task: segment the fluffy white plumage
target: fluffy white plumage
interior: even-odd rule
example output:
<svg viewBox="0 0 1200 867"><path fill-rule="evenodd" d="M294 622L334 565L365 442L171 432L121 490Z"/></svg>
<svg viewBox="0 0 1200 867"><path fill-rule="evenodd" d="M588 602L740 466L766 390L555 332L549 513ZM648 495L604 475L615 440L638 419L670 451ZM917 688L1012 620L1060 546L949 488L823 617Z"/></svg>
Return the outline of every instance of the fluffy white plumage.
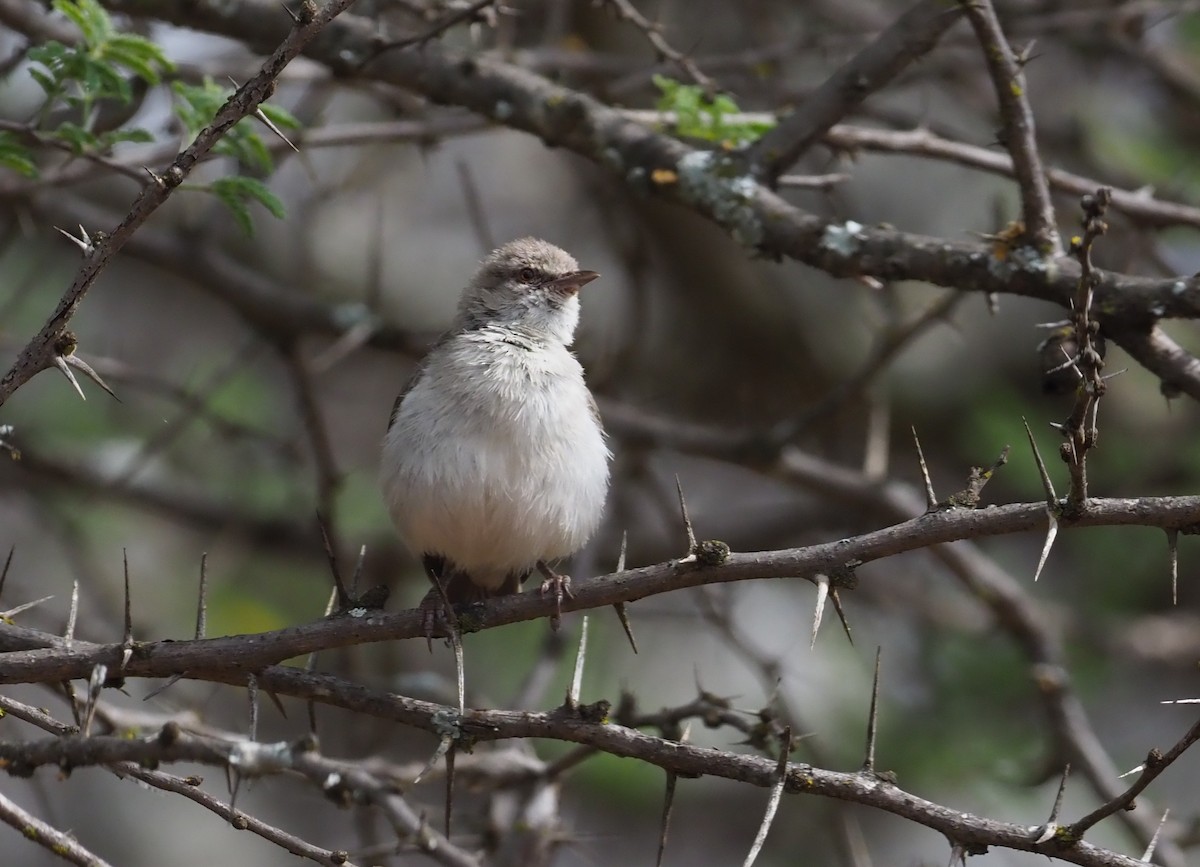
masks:
<svg viewBox="0 0 1200 867"><path fill-rule="evenodd" d="M574 258L545 241L522 238L491 253L464 294L455 326L430 353L396 406L383 448L381 482L391 515L404 542L418 555L439 557L487 595L513 586L541 562L565 557L582 548L599 524L607 492L609 451L580 365L568 348L579 318L578 288L597 275L579 270Z"/></svg>

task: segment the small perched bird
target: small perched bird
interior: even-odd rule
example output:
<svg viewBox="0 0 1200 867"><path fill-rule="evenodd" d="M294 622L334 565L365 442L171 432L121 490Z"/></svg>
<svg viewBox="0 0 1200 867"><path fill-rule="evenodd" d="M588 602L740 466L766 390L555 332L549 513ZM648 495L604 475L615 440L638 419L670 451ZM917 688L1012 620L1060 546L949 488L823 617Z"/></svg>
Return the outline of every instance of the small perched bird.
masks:
<svg viewBox="0 0 1200 867"><path fill-rule="evenodd" d="M426 635L433 630L429 612L441 610L440 584L451 604L519 592L521 582L536 568L544 577L543 592L554 591L558 607L570 580L554 572L550 562L577 552L588 540L600 522L608 486L610 456L597 409L577 359L569 350L580 314L578 291L600 275L580 268L574 258L549 242L526 237L506 244L489 254L463 293L453 327L436 343L395 403L383 448L380 482L394 522L404 542L421 560L435 588L426 598Z"/></svg>

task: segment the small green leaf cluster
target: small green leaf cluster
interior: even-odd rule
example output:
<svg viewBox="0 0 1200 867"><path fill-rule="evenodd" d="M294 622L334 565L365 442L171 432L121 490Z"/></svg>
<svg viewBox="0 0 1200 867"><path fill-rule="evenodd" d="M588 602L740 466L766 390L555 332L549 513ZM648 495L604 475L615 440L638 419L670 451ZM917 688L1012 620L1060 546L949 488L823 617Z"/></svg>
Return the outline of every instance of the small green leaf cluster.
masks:
<svg viewBox="0 0 1200 867"><path fill-rule="evenodd" d="M250 203L257 202L280 220L286 215L283 203L263 182L255 178L241 175L231 175L215 181L208 187L231 212L239 226L248 235L253 235L253 224L249 208ZM194 137L208 125L232 93L206 77L202 85L196 86L178 81L171 83L177 99L176 112L190 137ZM213 148L213 153L232 158L240 165L258 173L269 174L273 168L273 159L263 140L248 124L240 123L229 130ZM287 110L263 104L260 108L262 115L277 128L295 129L301 125Z"/></svg>
<svg viewBox="0 0 1200 867"><path fill-rule="evenodd" d="M53 7L76 25L82 34L82 42L69 46L53 40L30 48L27 56L35 65L29 67L29 73L45 92L46 99L38 116L42 126L52 112L65 107L74 120L63 122L47 132L79 153L89 150L105 150L118 141L152 141L148 131L137 129L120 129L97 134L93 129L97 109L105 100L127 105L133 100L135 80L152 87L174 68L159 46L139 35L116 31L108 14L96 0L54 0Z"/></svg>
<svg viewBox="0 0 1200 867"><path fill-rule="evenodd" d="M176 113L190 138L194 138L209 124L233 92L216 84L207 76L202 85L196 86L180 81L173 82L171 86L176 98ZM213 148L213 153L233 158L239 164L257 172L268 174L273 170L273 160L263 140L250 125L237 124ZM267 120L278 128L296 129L300 126L299 121L284 109L264 104L259 108Z"/></svg>
<svg viewBox="0 0 1200 867"><path fill-rule="evenodd" d="M652 81L662 94L656 105L658 111L673 114L675 132L684 137L716 142L729 149L741 147L754 141L775 124L771 122L746 120L733 98L727 93L708 94L703 87L687 84L656 74Z"/></svg>
<svg viewBox="0 0 1200 867"><path fill-rule="evenodd" d="M121 124L104 130L100 110L130 106L145 88L159 86L175 69L158 45L138 34L118 32L110 15L97 0L53 0L52 8L74 24L82 34L78 44L68 45L52 40L29 48L27 71L44 91L45 99L34 118L26 125L10 124L0 132L0 169L7 168L29 178L38 178L38 148L47 146L83 156L104 155L120 142L154 142L154 137L147 129ZM208 125L233 92L206 78L200 86L173 80L174 111L190 139ZM285 216L282 203L261 180L234 175L203 187L230 208L240 228L252 235L249 204L256 201L278 218ZM237 124L213 147L213 154L229 157L254 175L268 176L275 168L270 152L252 121ZM285 110L263 104L258 115L277 129L299 127L299 122Z"/></svg>
<svg viewBox="0 0 1200 867"><path fill-rule="evenodd" d="M0 168L9 168L28 178L33 178L37 176L37 167L31 150L23 144L20 138L14 133L7 131L0 131Z"/></svg>

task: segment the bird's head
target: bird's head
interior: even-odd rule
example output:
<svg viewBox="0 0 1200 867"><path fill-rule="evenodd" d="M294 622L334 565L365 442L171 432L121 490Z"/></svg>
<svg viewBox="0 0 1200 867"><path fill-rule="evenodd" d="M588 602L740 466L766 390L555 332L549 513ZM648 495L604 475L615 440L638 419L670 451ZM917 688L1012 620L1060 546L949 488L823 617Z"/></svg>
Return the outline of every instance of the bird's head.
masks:
<svg viewBox="0 0 1200 867"><path fill-rule="evenodd" d="M494 250L483 262L461 297L458 314L458 326L466 328L494 324L518 327L570 345L579 317L578 289L600 276L596 272L580 270L575 259L557 246L535 238L522 238L508 243Z"/></svg>

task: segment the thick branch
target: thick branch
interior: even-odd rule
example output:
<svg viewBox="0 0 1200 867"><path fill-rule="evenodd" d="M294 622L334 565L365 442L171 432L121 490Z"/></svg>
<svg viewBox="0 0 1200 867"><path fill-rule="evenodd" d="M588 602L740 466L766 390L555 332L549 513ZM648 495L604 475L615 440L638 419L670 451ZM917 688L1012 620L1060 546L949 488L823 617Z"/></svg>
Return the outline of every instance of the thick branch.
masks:
<svg viewBox="0 0 1200 867"><path fill-rule="evenodd" d="M470 737L481 740L504 738L549 738L588 745L613 755L638 759L680 775L721 777L768 788L777 782L777 760L700 747L649 735L623 726L590 721L564 709L547 713L494 710L470 710L460 716L450 707L377 694L376 698L421 706L418 727L437 734L452 720ZM1083 842L1065 846L1053 839L1039 845L1037 832L1027 827L964 814L913 795L871 773L842 773L794 763L787 765L785 791L792 794L812 794L874 807L935 829L955 842L972 846L997 846L1046 854L1072 863L1102 867L1133 867L1139 861ZM43 764L67 768L124 761L145 762L192 761L230 767L236 747L199 738L173 728L165 728L160 736L132 740L115 736L54 738L28 743L0 743L0 760L24 774ZM236 768L249 775L295 770L324 787L331 778L375 799L384 794L379 782L343 763L335 763L297 745L257 744L241 747ZM343 688L369 693L363 687L290 669L276 668L264 673L263 686L284 694L299 693L305 681L317 700ZM411 721L414 715L408 710L403 721Z"/></svg>
<svg viewBox="0 0 1200 867"><path fill-rule="evenodd" d="M672 200L724 227L740 243L768 258L790 257L840 277L871 276L884 280L920 280L965 291L1015 294L1045 300L1069 308L1080 268L1069 258L1052 258L1023 247L999 261L989 246L922 236L850 222L831 222L799 210L757 182L732 155L698 150L628 119L624 112L515 66L485 57L460 55L432 42L419 50L391 51L361 67L373 54L375 23L350 14L333 22L307 48L305 53L339 73L359 75L411 89L435 102L463 106L508 127L532 133L550 145L569 148L618 174L635 191ZM1153 280L1102 271L1094 305L1106 333L1147 331L1158 318L1200 318L1200 282L1192 278ZM114 8L236 38L263 52L276 44L284 28L268 0L241 0L235 3L201 0L109 0ZM1200 376L1187 365L1176 365L1179 389L1200 400Z"/></svg>
<svg viewBox="0 0 1200 867"><path fill-rule="evenodd" d="M562 600L562 611L586 610L703 584L774 577L801 576L838 569L853 561L866 563L907 551L963 539L1043 529L1046 503L1002 505L980 510L952 510L933 513L887 528L848 539L802 548L763 552L730 554L722 563L670 562L581 581L572 598ZM393 614L369 612L360 617L345 615L268 633L188 641L169 641L137 644L122 671L126 676L165 677L181 672L218 669L253 670L314 651L378 641L424 636L422 613L416 609ZM97 663L116 671L122 665L122 644L99 645L75 641L71 646L40 633L0 623L0 655L0 683L57 681L88 677ZM1093 500L1086 513L1063 527L1138 525L1180 529L1200 524L1200 497ZM473 628L480 630L552 615L555 599L531 593L492 600L470 614Z"/></svg>

